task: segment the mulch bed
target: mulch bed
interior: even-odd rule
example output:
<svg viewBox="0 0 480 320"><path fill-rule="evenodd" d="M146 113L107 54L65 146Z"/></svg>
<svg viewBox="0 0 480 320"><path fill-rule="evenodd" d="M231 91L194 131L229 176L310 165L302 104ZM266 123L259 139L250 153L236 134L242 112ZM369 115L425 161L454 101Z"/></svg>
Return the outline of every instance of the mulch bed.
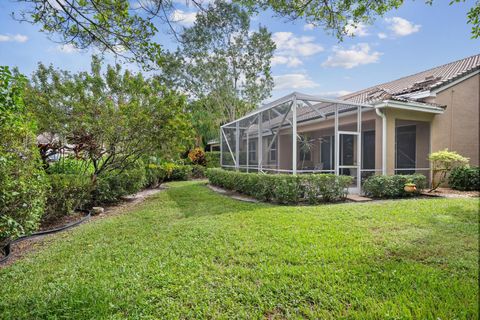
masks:
<svg viewBox="0 0 480 320"><path fill-rule="evenodd" d="M465 198L480 197L480 191L464 191L456 190L449 188L439 188L432 192L424 192L421 194L428 196L433 196L449 198Z"/></svg>

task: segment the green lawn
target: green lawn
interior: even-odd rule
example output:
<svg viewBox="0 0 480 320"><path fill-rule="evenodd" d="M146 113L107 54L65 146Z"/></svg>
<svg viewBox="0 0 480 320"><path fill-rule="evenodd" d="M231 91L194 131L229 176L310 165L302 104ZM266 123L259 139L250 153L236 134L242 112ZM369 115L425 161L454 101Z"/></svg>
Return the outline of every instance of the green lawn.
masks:
<svg viewBox="0 0 480 320"><path fill-rule="evenodd" d="M356 319L478 319L478 219L478 199L454 199L402 200L360 204L346 204L294 207L244 203L219 195L206 188L202 182L170 183L171 188L159 194L124 214L86 224L67 233L55 235L57 239L47 247L10 267L0 269L0 317L4 319L75 319L256 318L279 319L287 318Z"/></svg>

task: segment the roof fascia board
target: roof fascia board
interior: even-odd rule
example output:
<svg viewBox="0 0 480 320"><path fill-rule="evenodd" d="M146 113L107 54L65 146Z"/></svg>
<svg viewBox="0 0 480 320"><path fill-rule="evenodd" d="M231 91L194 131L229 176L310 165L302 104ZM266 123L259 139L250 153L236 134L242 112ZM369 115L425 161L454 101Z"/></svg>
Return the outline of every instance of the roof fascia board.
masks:
<svg viewBox="0 0 480 320"><path fill-rule="evenodd" d="M461 82L466 80L471 77L476 76L474 75L480 74L480 69L478 69L473 72L469 73L458 79L454 81L448 83L435 89L431 90L431 93L435 96L436 94L449 88L456 85Z"/></svg>
<svg viewBox="0 0 480 320"><path fill-rule="evenodd" d="M408 93L400 95L397 96L399 97L403 97L415 99L419 99L435 96L430 90L425 90L427 91L423 91L414 93Z"/></svg>
<svg viewBox="0 0 480 320"><path fill-rule="evenodd" d="M410 103L399 102L399 101L386 100L379 103L375 104L375 108L382 108L391 107L399 109L417 111L438 114L442 114L444 111L444 109L439 107L431 106L427 106L415 103L410 102Z"/></svg>

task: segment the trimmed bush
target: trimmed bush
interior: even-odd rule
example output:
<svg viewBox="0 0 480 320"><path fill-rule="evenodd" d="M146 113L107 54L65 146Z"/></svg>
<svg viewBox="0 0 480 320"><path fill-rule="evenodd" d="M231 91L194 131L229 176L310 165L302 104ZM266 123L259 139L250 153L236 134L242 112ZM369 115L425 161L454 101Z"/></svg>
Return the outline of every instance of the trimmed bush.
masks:
<svg viewBox="0 0 480 320"><path fill-rule="evenodd" d="M47 197L45 213L42 218L44 221L57 219L63 216L71 214L76 209L80 209L89 201L92 188L92 183L90 178L84 175L64 174L52 174L47 176L50 186L47 193Z"/></svg>
<svg viewBox="0 0 480 320"><path fill-rule="evenodd" d="M206 164L207 168L219 168L220 166L220 152L218 151L211 151L205 153Z"/></svg>
<svg viewBox="0 0 480 320"><path fill-rule="evenodd" d="M167 173L166 171L161 165L153 163L149 163L145 168L146 180L146 185L144 186L151 187L156 187L162 183L166 178L167 177Z"/></svg>
<svg viewBox="0 0 480 320"><path fill-rule="evenodd" d="M476 190L480 190L480 167L473 167L463 166L461 167L454 168L451 172L449 176L449 186L454 189L465 191Z"/></svg>
<svg viewBox="0 0 480 320"><path fill-rule="evenodd" d="M293 204L305 201L310 203L331 202L344 200L347 193L347 189L353 179L348 176L337 176L330 174L308 174L302 175L272 174L245 173L233 171L229 171L217 168L212 168L207 170L207 176L211 184L224 188L240 192L254 197L263 201L272 201L284 204Z"/></svg>
<svg viewBox="0 0 480 320"><path fill-rule="evenodd" d="M308 175L306 179L305 190L306 195L305 196L309 203L315 204L321 201L326 202L331 202L340 200L344 200L347 195L346 189L352 181L352 178L348 176L337 176L333 174L311 174L313 175Z"/></svg>
<svg viewBox="0 0 480 320"><path fill-rule="evenodd" d="M363 192L368 196L375 198L397 198L418 195L421 191L427 187L426 176L419 174L415 174L411 175L393 175L389 176L381 175L375 175L366 179L363 185ZM416 185L417 191L413 193L407 193L404 189L406 183L413 183Z"/></svg>
<svg viewBox="0 0 480 320"><path fill-rule="evenodd" d="M197 179L201 179L205 178L206 169L204 166L200 165L192 165L191 168L191 175L190 173L191 178Z"/></svg>
<svg viewBox="0 0 480 320"><path fill-rule="evenodd" d="M162 164L162 168L165 170L166 178L165 176L165 181L179 181L188 180L190 176L192 171L192 167L188 165L178 164L170 162Z"/></svg>
<svg viewBox="0 0 480 320"><path fill-rule="evenodd" d="M134 166L122 171L115 170L98 177L92 194L93 204L114 203L118 201L123 196L133 194L141 190L146 184L146 174L144 166L142 162L137 162Z"/></svg>

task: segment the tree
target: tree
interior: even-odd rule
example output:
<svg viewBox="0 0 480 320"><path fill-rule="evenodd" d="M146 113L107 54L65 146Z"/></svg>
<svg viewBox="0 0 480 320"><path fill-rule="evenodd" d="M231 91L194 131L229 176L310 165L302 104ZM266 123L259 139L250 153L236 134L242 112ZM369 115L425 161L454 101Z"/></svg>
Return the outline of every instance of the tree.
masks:
<svg viewBox="0 0 480 320"><path fill-rule="evenodd" d="M84 160L94 167L92 178L94 182L97 176L113 170L122 171L144 156L160 154L165 157L174 156L191 145L192 133L189 116L185 111L187 107L185 97L167 89L154 79L145 79L141 73L134 74L128 71L123 71L119 65L107 67L106 73L102 73L100 59L93 56L91 72L81 72L74 75L40 65L34 75L27 99L28 106L39 119L39 129L57 135L64 149L70 149L78 159Z"/></svg>
<svg viewBox="0 0 480 320"><path fill-rule="evenodd" d="M468 164L469 159L462 156L454 151L448 151L448 149L443 150L439 151L429 154L429 161L431 162L432 174L432 187L429 192L436 190L441 184L445 182L448 175L454 168L460 166Z"/></svg>
<svg viewBox="0 0 480 320"><path fill-rule="evenodd" d="M27 234L36 229L44 210L45 202L45 183L43 171L36 147L34 131L36 127L30 115L26 112L23 100L23 91L26 81L25 77L12 74L8 67L0 67L0 247L6 239L17 237L23 234Z"/></svg>
<svg viewBox="0 0 480 320"><path fill-rule="evenodd" d="M268 30L261 26L255 31L251 31L249 15L237 5L217 0L204 11L199 13L193 26L184 30L180 38L180 45L177 51L170 55L170 67L164 69L163 77L170 83L188 94L195 101L192 112L198 119L207 120L207 116L214 121L209 123L217 128L220 122L233 120L249 111L270 95L273 84L270 68L270 62L275 49L275 45Z"/></svg>
<svg viewBox="0 0 480 320"><path fill-rule="evenodd" d="M307 1L303 0L235 0L255 13L256 11L270 9L279 15L293 20L301 18L314 25L322 27L333 34L341 40L348 32L349 26L356 26L362 22L371 23L376 17L381 16L390 11L399 8L404 4L405 0L311 0ZM476 38L480 37L480 0L476 0L467 14L467 23L472 24L472 38ZM451 0L450 5L456 3L465 2L465 0ZM435 0L425 0L425 3L431 5Z"/></svg>

